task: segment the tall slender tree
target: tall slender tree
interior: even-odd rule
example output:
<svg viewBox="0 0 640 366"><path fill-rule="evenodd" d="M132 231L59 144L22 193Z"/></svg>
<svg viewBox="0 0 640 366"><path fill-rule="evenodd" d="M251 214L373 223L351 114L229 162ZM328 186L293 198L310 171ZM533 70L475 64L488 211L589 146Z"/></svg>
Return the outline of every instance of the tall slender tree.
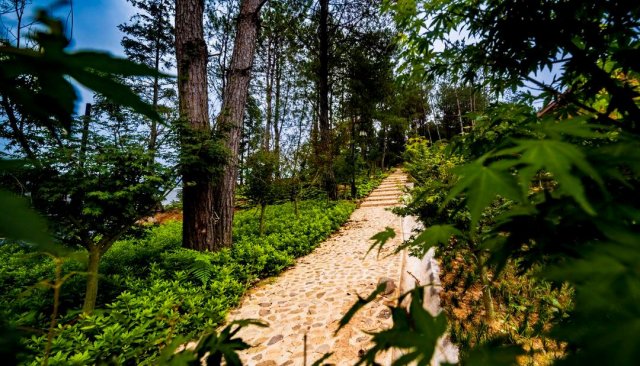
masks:
<svg viewBox="0 0 640 366"><path fill-rule="evenodd" d="M229 155L221 176L217 178L213 200L213 209L217 219L214 225L214 250L232 245L232 225L234 213L234 197L237 180L238 166L238 153L242 127L242 123L256 47L260 19L259 18L261 8L267 0L241 0L233 52L227 76L221 112L216 123L216 131L224 142L224 146Z"/></svg>
<svg viewBox="0 0 640 366"><path fill-rule="evenodd" d="M207 46L204 39L203 26L204 0L176 0L176 15L175 19L176 39L175 43L178 74L179 108L181 123L181 158L183 189L183 246L198 250L215 250L214 230L215 216L213 209L213 173L211 168L205 165L210 160L211 146L213 142L208 110L207 67Z"/></svg>
<svg viewBox="0 0 640 366"><path fill-rule="evenodd" d="M174 12L174 0L127 0L139 11L130 18L129 22L119 25L118 29L125 34L121 43L128 58L136 62L144 64L158 72L171 68L174 63L173 57L174 45L174 28L170 20ZM139 79L132 83L132 87L147 98L154 109L159 110L161 100L174 95L174 80L161 80L159 73L152 79L150 85L145 79ZM148 145L152 158L154 157L158 142L159 132L157 121L150 119Z"/></svg>
<svg viewBox="0 0 640 366"><path fill-rule="evenodd" d="M318 90L319 94L319 123L320 137L319 141L320 165L324 187L327 194L330 199L337 199L337 186L333 168L332 132L329 117L329 94L330 90L329 85L329 33L328 29L329 13L329 0L320 0L319 29L318 27L319 47Z"/></svg>

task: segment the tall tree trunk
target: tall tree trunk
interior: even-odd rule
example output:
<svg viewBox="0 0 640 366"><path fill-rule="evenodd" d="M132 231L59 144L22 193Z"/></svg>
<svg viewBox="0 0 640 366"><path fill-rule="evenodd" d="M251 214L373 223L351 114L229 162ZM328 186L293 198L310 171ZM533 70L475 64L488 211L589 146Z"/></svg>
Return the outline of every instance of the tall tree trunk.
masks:
<svg viewBox="0 0 640 366"><path fill-rule="evenodd" d="M0 102L6 114L14 139L17 141L23 152L31 161L33 163L40 167L40 163L35 153L31 147L29 142L23 131L23 124L19 122L16 116L14 106L10 102L8 98L3 94L1 96Z"/></svg>
<svg viewBox="0 0 640 366"><path fill-rule="evenodd" d="M182 125L181 141L183 153L192 154L195 146L211 143L211 130L208 112L207 75L207 48L203 34L203 22L204 0L176 0L176 17L175 21L176 35L176 53L178 72L179 109ZM204 168L200 166L202 160L198 157L190 157L187 163L182 164L183 196L183 246L200 251L215 249L214 241L213 176Z"/></svg>
<svg viewBox="0 0 640 366"><path fill-rule="evenodd" d="M387 151L387 150L388 130L386 124L383 124L383 148L381 162L381 170L384 171L385 167L385 162Z"/></svg>
<svg viewBox="0 0 640 366"><path fill-rule="evenodd" d="M82 169L85 163L87 147L88 143L91 114L92 105L89 103L85 103L85 113L83 119L83 125L81 133L81 142L79 154L79 165Z"/></svg>
<svg viewBox="0 0 640 366"><path fill-rule="evenodd" d="M245 124L245 120L243 117L242 121L241 132L240 140L241 139L239 147L239 182L240 186L244 186L245 166L245 154L247 150L248 146L248 139L245 135L246 133Z"/></svg>
<svg viewBox="0 0 640 366"><path fill-rule="evenodd" d="M351 139L350 143L351 153L351 196L354 201L357 197L356 173L356 156L355 151L356 137L355 118L353 115L350 117L351 125Z"/></svg>
<svg viewBox="0 0 640 366"><path fill-rule="evenodd" d="M154 62L154 69L156 72L153 82L153 88L152 105L154 110L158 111L159 91L159 78L158 74L160 70L160 43L159 39L160 35L160 25L161 19L157 19L157 32L156 36ZM156 148L158 135L157 121L155 119L151 119L150 132L148 143L148 149L150 153L150 161L153 163L155 159Z"/></svg>
<svg viewBox="0 0 640 366"><path fill-rule="evenodd" d="M319 70L318 74L319 80L319 116L321 167L324 188L330 200L337 200L337 186L333 169L333 155L331 127L329 117L329 85L328 81L329 75L329 58L328 51L329 45L328 28L329 0L320 0L319 44Z"/></svg>
<svg viewBox="0 0 640 366"><path fill-rule="evenodd" d="M259 22L259 11L265 0L241 0L235 42L231 61L228 73L228 78L221 111L217 124L217 131L223 139L229 154L228 160L221 176L217 182L213 202L213 208L219 219L215 224L215 244L214 249L230 246L232 242L232 227L234 211L234 198L237 176L238 151L241 131L241 127L248 91L251 70L254 59Z"/></svg>
<svg viewBox="0 0 640 366"><path fill-rule="evenodd" d="M270 39L267 45L267 49L266 78L266 118L264 131L263 150L270 151L272 119L273 113L272 103L273 97L273 87L274 75L273 66L274 64L273 59L272 40Z"/></svg>
<svg viewBox="0 0 640 366"><path fill-rule="evenodd" d="M90 244L88 248L89 250L89 259L87 273L86 290L83 308L83 312L88 314L92 312L95 308L98 290L98 272L101 254L100 246L96 244Z"/></svg>
<svg viewBox="0 0 640 366"><path fill-rule="evenodd" d="M279 41L276 44L275 87L275 109L273 126L274 128L274 149L276 166L275 167L275 176L280 179L280 164L281 146L282 120L286 113L287 104L289 93L289 84L287 86L284 103L284 110L282 110L283 103L282 102L282 92L281 88L282 76L282 66L283 61L279 52Z"/></svg>
<svg viewBox="0 0 640 366"><path fill-rule="evenodd" d="M458 116L460 127L461 134L464 134L464 129L462 115L461 111L462 112L460 103L460 99L457 90L456 93L456 100L457 106Z"/></svg>

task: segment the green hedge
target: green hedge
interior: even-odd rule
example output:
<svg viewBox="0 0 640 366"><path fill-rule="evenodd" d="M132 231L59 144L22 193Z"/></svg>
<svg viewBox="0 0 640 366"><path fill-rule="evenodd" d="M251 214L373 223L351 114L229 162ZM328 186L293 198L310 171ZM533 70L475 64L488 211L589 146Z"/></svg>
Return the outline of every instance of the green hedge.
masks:
<svg viewBox="0 0 640 366"><path fill-rule="evenodd" d="M84 276L73 276L62 288L62 311L49 362L53 365L107 363L136 365L153 364L163 346L177 336L193 338L220 325L230 307L236 305L244 292L256 279L274 275L293 263L294 258L308 253L347 220L356 205L349 202L304 201L300 203L300 215L297 219L291 203L267 207L265 235L258 237L258 211L253 209L236 214L233 248L214 253L203 253L181 248L181 222L171 222L150 229L143 238L118 241L105 255L101 263L100 309L90 316L80 315L79 310L84 292ZM53 278L54 265L51 259L31 253L24 247L6 244L0 246L0 287L4 289L0 295L0 315L17 327L45 330L52 305L51 290L32 288L27 294L23 293L41 280ZM40 364L47 336L36 333L26 333L22 340L26 350L22 360L27 364ZM65 273L82 270L82 264L71 261L64 266Z"/></svg>

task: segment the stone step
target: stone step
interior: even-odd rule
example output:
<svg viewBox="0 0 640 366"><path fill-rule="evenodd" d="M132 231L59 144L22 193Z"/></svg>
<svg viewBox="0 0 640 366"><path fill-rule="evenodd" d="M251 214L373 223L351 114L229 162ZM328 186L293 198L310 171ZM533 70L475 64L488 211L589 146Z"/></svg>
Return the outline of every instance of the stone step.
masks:
<svg viewBox="0 0 640 366"><path fill-rule="evenodd" d="M396 192L390 193L386 192L382 192L377 194L372 194L367 197L380 197L399 198L403 196L401 192Z"/></svg>
<svg viewBox="0 0 640 366"><path fill-rule="evenodd" d="M383 197L393 198L397 198L400 196L400 192L386 193L387 192L375 193L375 192L371 194L367 197L373 198L374 197L378 198Z"/></svg>
<svg viewBox="0 0 640 366"><path fill-rule="evenodd" d="M394 207L399 206L402 204L399 202L386 202L388 203L382 202L372 202L368 203L366 202L360 205L361 208L374 207Z"/></svg>
<svg viewBox="0 0 640 366"><path fill-rule="evenodd" d="M364 203L369 202L387 202L394 203L398 202L398 200L397 198L393 199L389 199L389 197L382 197L378 198L370 198L365 201L364 202Z"/></svg>

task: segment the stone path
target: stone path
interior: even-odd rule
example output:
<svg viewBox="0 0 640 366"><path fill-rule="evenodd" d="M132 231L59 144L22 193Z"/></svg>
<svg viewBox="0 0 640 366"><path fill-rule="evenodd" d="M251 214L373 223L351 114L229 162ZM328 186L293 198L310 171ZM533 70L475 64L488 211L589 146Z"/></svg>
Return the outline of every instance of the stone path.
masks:
<svg viewBox="0 0 640 366"><path fill-rule="evenodd" d="M328 352L334 353L325 363L337 365L352 365L357 362L359 354L370 348L370 337L363 331L377 331L391 326L390 312L385 305L395 303L398 293L397 289L386 296L380 297L362 310L334 337L339 321L357 299L356 294L366 297L374 290L381 278L390 278L399 283L403 255L390 255L402 240L400 218L385 209L400 204L399 199L406 180L405 174L398 170L393 173L356 209L347 223L336 233L308 255L297 260L296 265L276 278L264 281L246 294L239 307L230 313L229 319L259 318L270 322L270 328L248 327L238 334L253 347L240 355L245 365L268 366L295 365L310 365ZM378 257L374 251L364 257L371 244L370 237L386 228L392 227L397 233L395 239L389 241ZM387 365L392 354L387 354L379 361ZM306 342L306 361L305 357L305 338Z"/></svg>

